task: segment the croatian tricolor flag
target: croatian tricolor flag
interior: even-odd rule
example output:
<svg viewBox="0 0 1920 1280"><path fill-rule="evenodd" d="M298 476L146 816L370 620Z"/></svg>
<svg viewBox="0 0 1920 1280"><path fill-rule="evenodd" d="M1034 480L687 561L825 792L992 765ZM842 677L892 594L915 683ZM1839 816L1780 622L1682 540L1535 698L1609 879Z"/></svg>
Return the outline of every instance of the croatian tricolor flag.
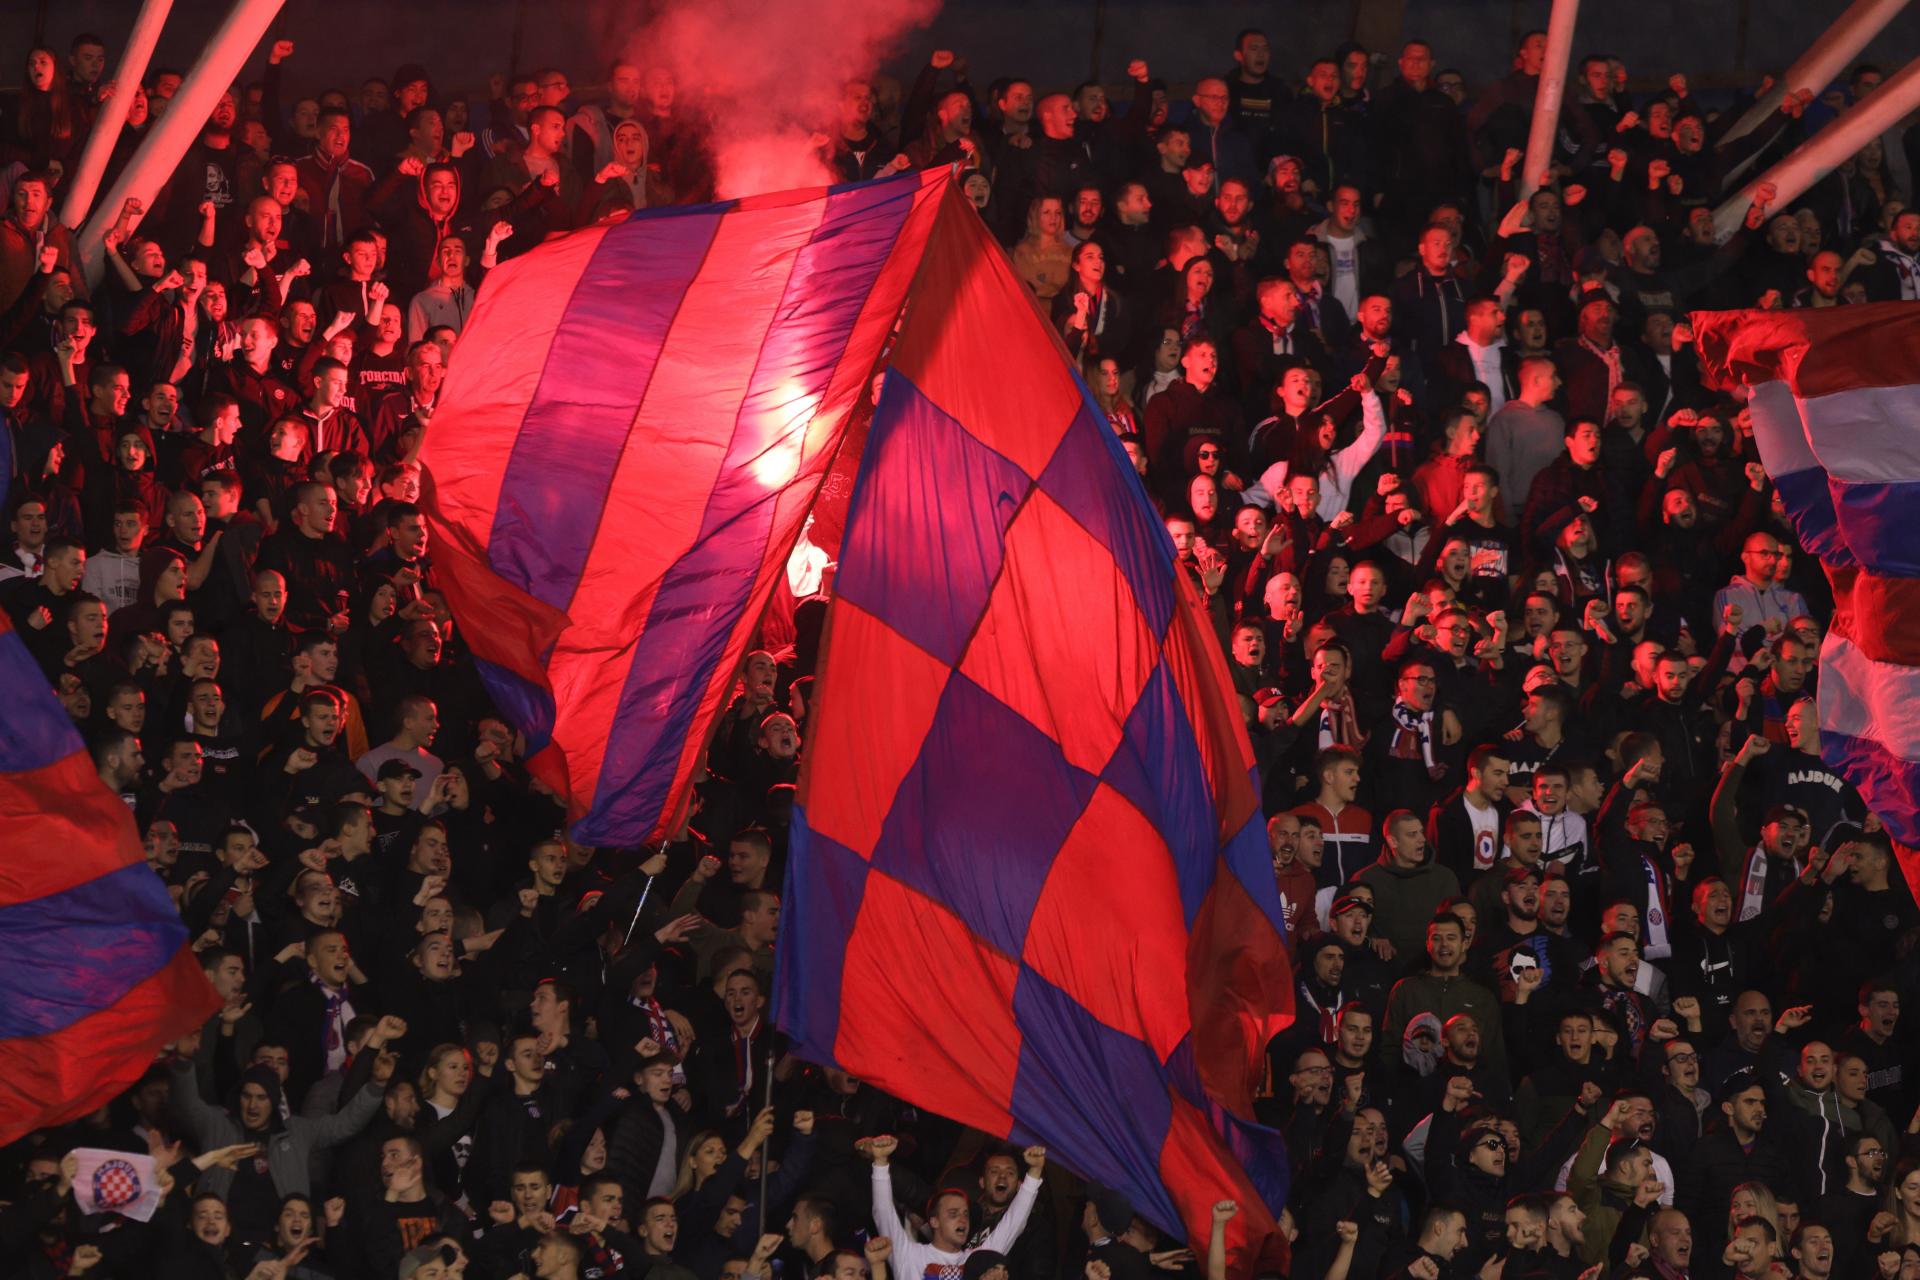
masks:
<svg viewBox="0 0 1920 1280"><path fill-rule="evenodd" d="M1914 846L1920 844L1920 304L1887 303L1789 311L1699 313L1693 319L1704 372L1717 383L1744 383L1749 390L1754 440L1804 548L1819 558L1834 587L1835 615L1821 655L1818 703L1823 758L1852 782L1898 844L1912 883Z"/></svg>

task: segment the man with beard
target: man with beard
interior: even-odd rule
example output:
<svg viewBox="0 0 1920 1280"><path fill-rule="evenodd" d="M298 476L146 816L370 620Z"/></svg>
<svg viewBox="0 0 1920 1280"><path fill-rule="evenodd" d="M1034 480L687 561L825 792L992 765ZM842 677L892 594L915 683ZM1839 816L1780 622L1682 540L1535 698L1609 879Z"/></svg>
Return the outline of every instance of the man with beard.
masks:
<svg viewBox="0 0 1920 1280"><path fill-rule="evenodd" d="M968 1241L970 1247L981 1248L1012 1209L1021 1181L1021 1161L1012 1147L991 1151L984 1161L975 1208L978 1220ZM1051 1204L1044 1199L1037 1201L1024 1229L1004 1255L1008 1280L1047 1280L1055 1272L1055 1229Z"/></svg>
<svg viewBox="0 0 1920 1280"><path fill-rule="evenodd" d="M1865 1130L1849 1135L1843 1148L1844 1181L1830 1189L1815 1205L1811 1221L1822 1223L1829 1231L1834 1264L1833 1271L1840 1275L1853 1275L1868 1258L1870 1228L1883 1203L1890 1153L1881 1137Z"/></svg>

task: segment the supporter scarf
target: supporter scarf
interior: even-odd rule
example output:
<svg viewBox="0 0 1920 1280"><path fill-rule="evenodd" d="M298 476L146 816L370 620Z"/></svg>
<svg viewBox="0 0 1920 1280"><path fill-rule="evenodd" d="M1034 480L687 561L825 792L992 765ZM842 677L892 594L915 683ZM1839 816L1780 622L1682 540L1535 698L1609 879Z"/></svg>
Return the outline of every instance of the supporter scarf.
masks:
<svg viewBox="0 0 1920 1280"><path fill-rule="evenodd" d="M1879 252L1894 266L1900 282L1902 300L1914 300L1920 297L1920 266L1915 259L1894 249L1890 242L1883 240Z"/></svg>
<svg viewBox="0 0 1920 1280"><path fill-rule="evenodd" d="M1347 1002L1342 993L1337 989L1323 995L1319 989L1322 985L1311 978L1295 984L1297 995L1306 1005L1317 1022L1320 1041L1330 1045L1335 1041L1339 1013ZM1303 1013L1295 1019L1301 1023L1307 1022L1307 1015Z"/></svg>
<svg viewBox="0 0 1920 1280"><path fill-rule="evenodd" d="M1647 895L1643 910L1646 939L1643 956L1652 959L1664 958L1672 954L1670 932L1671 912L1665 880L1655 862L1643 852L1640 856L1643 871L1647 884Z"/></svg>
<svg viewBox="0 0 1920 1280"><path fill-rule="evenodd" d="M1356 712L1351 694L1343 694L1338 697L1325 699L1320 708L1318 746L1322 748L1334 745L1344 745L1358 749L1365 743L1365 736L1360 732Z"/></svg>
<svg viewBox="0 0 1920 1280"><path fill-rule="evenodd" d="M1607 371L1607 393L1609 403L1614 391L1624 379L1623 366L1619 348L1617 344L1604 349L1585 338L1581 338L1581 344L1605 364Z"/></svg>
<svg viewBox="0 0 1920 1280"><path fill-rule="evenodd" d="M1204 332L1204 303L1188 303L1182 322L1180 332L1183 340L1190 340Z"/></svg>
<svg viewBox="0 0 1920 1280"><path fill-rule="evenodd" d="M1312 328L1317 332L1321 330L1321 289L1317 283L1308 287L1295 286L1301 307L1306 311Z"/></svg>
<svg viewBox="0 0 1920 1280"><path fill-rule="evenodd" d="M326 985L316 973L309 973L310 981L321 990L325 1001L323 1044L327 1071L341 1068L346 1058L344 1037L347 1003L346 988L335 989Z"/></svg>
<svg viewBox="0 0 1920 1280"><path fill-rule="evenodd" d="M1761 914L1768 900L1767 886L1771 870L1769 858L1762 844L1756 844L1749 852L1742 872L1737 920L1743 922L1756 918Z"/></svg>
<svg viewBox="0 0 1920 1280"><path fill-rule="evenodd" d="M1273 355L1291 355L1295 353L1291 327L1282 328L1271 323L1263 315L1258 323L1268 331L1270 337Z"/></svg>
<svg viewBox="0 0 1920 1280"><path fill-rule="evenodd" d="M1601 996L1602 1005L1609 1012L1617 1015L1627 1032L1631 1044L1636 1053L1645 1042L1648 1025L1639 1002L1633 998L1635 993L1624 990L1603 989Z"/></svg>
<svg viewBox="0 0 1920 1280"><path fill-rule="evenodd" d="M736 1099L726 1108L726 1114L730 1117L742 1114L749 1104L754 1082L754 1052L753 1037L758 1029L757 1021L744 1035L737 1030L729 1030L735 1059L736 1078L739 1083Z"/></svg>
<svg viewBox="0 0 1920 1280"><path fill-rule="evenodd" d="M1433 756L1431 728L1432 711L1419 712L1397 700L1390 709L1397 729L1388 754L1395 759L1422 759L1431 777L1437 777L1439 769Z"/></svg>

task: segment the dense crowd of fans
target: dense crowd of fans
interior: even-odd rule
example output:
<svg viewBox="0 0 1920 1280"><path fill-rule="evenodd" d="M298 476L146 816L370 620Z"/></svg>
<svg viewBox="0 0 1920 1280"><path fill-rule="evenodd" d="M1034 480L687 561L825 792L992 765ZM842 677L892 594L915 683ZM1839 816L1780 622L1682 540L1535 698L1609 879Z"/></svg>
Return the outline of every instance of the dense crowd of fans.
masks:
<svg viewBox="0 0 1920 1280"><path fill-rule="evenodd" d="M965 59L938 51L912 83L854 82L814 143L842 179L953 163L1110 414L1217 626L1262 766L1270 848L1298 973L1296 1024L1273 1043L1259 1107L1290 1147L1292 1275L1307 1280L1920 1276L1920 1095L1904 1066L1920 916L1880 825L1821 756L1812 696L1830 595L1757 461L1743 404L1701 384L1686 316L1691 307L1820 307L1917 296L1920 231L1899 136L1876 141L1787 208L1755 203L1738 235L1716 244L1711 213L1737 182L1880 81L1866 65L1820 100L1798 95L1741 139L1675 75L1647 89L1604 54L1577 59L1549 173L1518 171L1546 40L1529 34L1503 80L1470 87L1419 40L1389 59L1353 45L1276 74L1275 33L1250 30L1179 100L1137 60L1124 86L974 85ZM667 73L617 62L591 96L554 68L450 95L418 68L288 101L291 43L221 102L153 208L122 208L95 281L52 211L103 101L131 95L118 168L182 81L109 84L104 43L81 35L66 54L38 48L1 122L0 403L13 446L0 600L135 820L225 1007L101 1113L13 1146L0 1230L11 1275L233 1280L655 1279L1014 1280L1127 1280L1223 1266L1210 1241L1165 1239L1120 1196L784 1051L766 1016L788 822L824 599L800 604L796 647L748 657L683 836L659 851L582 848L486 692L434 574L415 461L477 286L497 262L607 213L712 196L711 123ZM168 1191L152 1223L82 1212L70 1193L80 1146L152 1154Z"/></svg>

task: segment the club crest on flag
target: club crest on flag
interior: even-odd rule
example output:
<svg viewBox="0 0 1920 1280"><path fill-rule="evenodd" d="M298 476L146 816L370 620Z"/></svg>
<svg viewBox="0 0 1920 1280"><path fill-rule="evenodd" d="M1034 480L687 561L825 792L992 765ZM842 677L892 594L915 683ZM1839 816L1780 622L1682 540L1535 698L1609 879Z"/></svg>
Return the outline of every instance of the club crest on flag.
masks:
<svg viewBox="0 0 1920 1280"><path fill-rule="evenodd" d="M94 1202L100 1211L119 1210L138 1199L143 1189L138 1171L129 1161L111 1158L94 1170L92 1181Z"/></svg>

